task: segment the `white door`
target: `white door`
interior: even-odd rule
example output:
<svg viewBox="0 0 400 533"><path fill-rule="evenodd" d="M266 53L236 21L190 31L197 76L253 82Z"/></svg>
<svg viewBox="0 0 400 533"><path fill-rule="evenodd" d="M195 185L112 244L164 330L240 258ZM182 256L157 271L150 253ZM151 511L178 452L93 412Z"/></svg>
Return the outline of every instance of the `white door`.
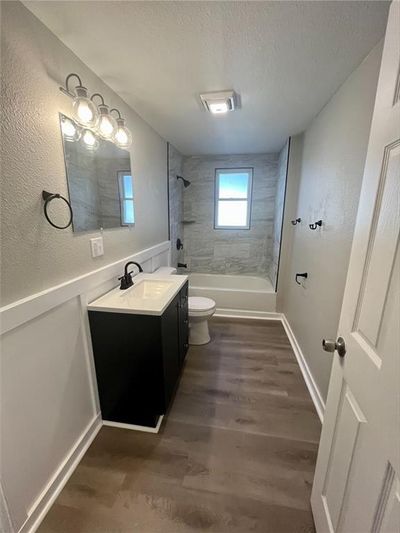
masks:
<svg viewBox="0 0 400 533"><path fill-rule="evenodd" d="M400 304L399 243L400 147L400 3L396 1L391 5L375 104L359 208L338 334L345 341L346 353L343 357L335 353L311 500L317 532L370 533L400 533Z"/></svg>

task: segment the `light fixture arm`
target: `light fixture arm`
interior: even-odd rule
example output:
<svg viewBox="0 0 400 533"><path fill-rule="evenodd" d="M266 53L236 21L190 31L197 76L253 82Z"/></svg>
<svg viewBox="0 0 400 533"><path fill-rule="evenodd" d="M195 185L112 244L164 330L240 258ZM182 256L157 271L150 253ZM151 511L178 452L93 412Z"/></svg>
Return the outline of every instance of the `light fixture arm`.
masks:
<svg viewBox="0 0 400 533"><path fill-rule="evenodd" d="M101 100L101 105L105 105L104 97L99 93L95 93L90 97L91 101L94 101L94 97L99 97Z"/></svg>
<svg viewBox="0 0 400 533"><path fill-rule="evenodd" d="M122 118L121 114L119 110L115 108L114 108L110 110L110 114L114 111L118 113L118 118L121 119L122 119Z"/></svg>
<svg viewBox="0 0 400 533"><path fill-rule="evenodd" d="M103 95L99 93L95 93L89 97L87 88L83 86L82 81L79 75L75 73L70 73L66 78L65 83L65 87L59 87L61 92L73 99L72 107L76 123L85 129L82 138L85 143L93 148L95 144L92 139L89 143L85 139L90 133L96 137L99 134L103 139L113 141L119 148L128 149L132 143L132 135L129 129L125 124L125 120L118 109L114 108L109 111L109 106L105 104ZM71 78L76 78L78 83L74 89L70 88ZM69 140L76 140L74 133ZM100 103L96 103L95 98L100 99Z"/></svg>
<svg viewBox="0 0 400 533"><path fill-rule="evenodd" d="M80 84L75 87L82 87L82 81L79 75L75 73L70 73L66 78L65 83L65 87L60 87L60 90L65 94L74 98L75 94L70 90L69 85L70 79L73 77L77 78L79 83Z"/></svg>

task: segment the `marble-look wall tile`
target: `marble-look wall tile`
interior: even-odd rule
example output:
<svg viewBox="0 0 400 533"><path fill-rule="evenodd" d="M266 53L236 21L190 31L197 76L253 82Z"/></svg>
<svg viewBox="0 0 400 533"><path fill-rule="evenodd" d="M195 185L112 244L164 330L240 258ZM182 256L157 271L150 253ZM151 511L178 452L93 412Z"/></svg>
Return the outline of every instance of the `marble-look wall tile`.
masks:
<svg viewBox="0 0 400 533"><path fill-rule="evenodd" d="M121 208L118 178L118 171L130 171L131 167L129 153L125 150L121 150L104 140L97 151L91 152L81 143L64 142L64 147L68 181L69 193L74 215L73 224L74 231L82 231L95 230L101 227L107 229L121 226Z"/></svg>
<svg viewBox="0 0 400 533"><path fill-rule="evenodd" d="M69 196L73 210L74 215L73 220L73 227L74 231L96 230L99 226L99 199L96 175L96 165L95 154L89 151L80 143L74 143L66 142L64 145L67 174L68 180Z"/></svg>
<svg viewBox="0 0 400 533"><path fill-rule="evenodd" d="M289 153L289 140L279 154L277 182L276 188L273 230L273 235L270 244L270 253L271 261L269 267L269 275L273 286L276 286L279 265L280 247L282 229L282 225L284 205L286 185L287 164Z"/></svg>
<svg viewBox="0 0 400 533"><path fill-rule="evenodd" d="M184 190L183 199L184 242L184 260L192 272L237 274L259 275L268 278L272 260L272 248L275 213L276 186L278 171L278 154L250 154L246 155L197 156L183 157L183 176L191 181L191 186ZM237 168L240 167L253 167L253 199L251 209L251 228L247 230L222 230L214 229L214 189L216 168Z"/></svg>

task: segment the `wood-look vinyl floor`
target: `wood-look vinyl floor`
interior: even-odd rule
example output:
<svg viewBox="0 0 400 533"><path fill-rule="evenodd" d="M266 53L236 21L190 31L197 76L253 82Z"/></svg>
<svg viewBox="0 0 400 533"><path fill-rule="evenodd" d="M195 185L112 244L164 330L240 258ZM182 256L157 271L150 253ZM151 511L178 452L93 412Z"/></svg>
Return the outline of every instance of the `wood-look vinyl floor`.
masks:
<svg viewBox="0 0 400 533"><path fill-rule="evenodd" d="M212 342L206 346L191 347L175 399L158 435L107 427L103 427L39 528L40 533L177 533L207 532L218 533L306 533L314 531L309 502L320 431L320 424L285 332L279 321L257 321L214 318L210 325Z"/></svg>

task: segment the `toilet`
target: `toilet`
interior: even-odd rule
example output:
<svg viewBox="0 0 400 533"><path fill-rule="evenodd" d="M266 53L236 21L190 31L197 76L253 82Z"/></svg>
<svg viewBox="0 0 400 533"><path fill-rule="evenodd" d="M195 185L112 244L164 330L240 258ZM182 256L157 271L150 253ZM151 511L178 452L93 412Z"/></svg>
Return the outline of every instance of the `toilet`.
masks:
<svg viewBox="0 0 400 533"><path fill-rule="evenodd" d="M210 342L210 337L209 333L208 320L212 317L216 310L216 304L214 300L205 297L189 296L188 300L189 322L189 345L203 345ZM176 274L177 272L176 268L170 267L161 267L156 270L155 274L162 276L167 276Z"/></svg>
<svg viewBox="0 0 400 533"><path fill-rule="evenodd" d="M201 345L209 343L210 339L208 321L215 312L216 308L216 304L214 300L205 297L189 296L188 306L189 304L189 345Z"/></svg>

